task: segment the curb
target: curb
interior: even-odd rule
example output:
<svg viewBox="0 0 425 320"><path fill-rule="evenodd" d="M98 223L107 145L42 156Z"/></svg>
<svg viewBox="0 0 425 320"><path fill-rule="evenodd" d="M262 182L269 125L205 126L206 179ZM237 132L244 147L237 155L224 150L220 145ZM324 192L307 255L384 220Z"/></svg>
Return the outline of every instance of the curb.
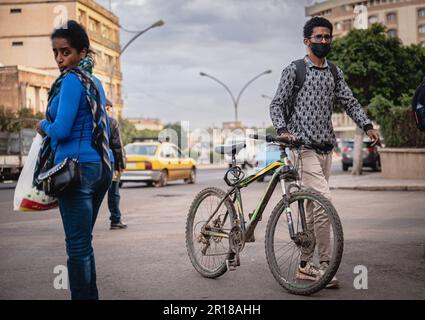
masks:
<svg viewBox="0 0 425 320"><path fill-rule="evenodd" d="M332 190L347 190L368 191L425 191L425 186L419 185L413 185L411 186L351 186L353 187L347 186L334 187L330 186L331 191Z"/></svg>

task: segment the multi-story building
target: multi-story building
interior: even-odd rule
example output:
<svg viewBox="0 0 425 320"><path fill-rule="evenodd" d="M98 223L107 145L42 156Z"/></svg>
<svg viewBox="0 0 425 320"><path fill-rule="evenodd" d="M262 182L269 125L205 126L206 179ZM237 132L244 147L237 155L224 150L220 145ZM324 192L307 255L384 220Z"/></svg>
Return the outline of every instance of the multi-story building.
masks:
<svg viewBox="0 0 425 320"><path fill-rule="evenodd" d="M46 109L48 98L48 92L56 77L52 75L48 72L43 70L28 67L18 66L8 66L4 67L0 67L0 106L14 111L25 108L32 109L35 113L40 112L44 113Z"/></svg>
<svg viewBox="0 0 425 320"><path fill-rule="evenodd" d="M134 124L137 130L146 130L161 131L164 127L160 119L154 118L126 118L133 124Z"/></svg>
<svg viewBox="0 0 425 320"><path fill-rule="evenodd" d="M405 45L422 43L425 47L425 0L370 0L366 1L346 0L328 0L306 7L306 16L324 16L334 24L334 37L337 38L343 36L353 28L354 19L357 14L354 9L359 5L364 5L367 9L368 24L381 23L387 27L387 33L391 36L398 36Z"/></svg>
<svg viewBox="0 0 425 320"><path fill-rule="evenodd" d="M1 0L0 5L0 65L5 66L23 66L38 69L57 77L59 72L52 53L50 35L54 28L67 20L76 20L85 26L89 36L92 49L95 53L96 64L94 71L95 75L102 81L107 97L113 101L115 110L121 115L123 106L122 95L122 78L120 62L119 27L119 18L92 0Z"/></svg>

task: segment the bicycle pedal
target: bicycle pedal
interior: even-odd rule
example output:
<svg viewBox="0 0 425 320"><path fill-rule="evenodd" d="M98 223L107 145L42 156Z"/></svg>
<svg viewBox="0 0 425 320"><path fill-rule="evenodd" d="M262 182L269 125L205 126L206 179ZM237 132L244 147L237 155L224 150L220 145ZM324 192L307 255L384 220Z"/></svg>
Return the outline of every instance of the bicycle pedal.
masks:
<svg viewBox="0 0 425 320"><path fill-rule="evenodd" d="M228 271L235 271L237 266L238 266L237 261L234 259L231 260L227 259L226 260L226 266Z"/></svg>

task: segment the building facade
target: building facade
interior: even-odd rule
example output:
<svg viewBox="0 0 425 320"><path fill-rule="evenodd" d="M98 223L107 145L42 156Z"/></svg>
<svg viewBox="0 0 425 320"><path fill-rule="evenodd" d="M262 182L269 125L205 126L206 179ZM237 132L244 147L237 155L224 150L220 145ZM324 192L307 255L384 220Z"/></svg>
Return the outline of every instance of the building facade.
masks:
<svg viewBox="0 0 425 320"><path fill-rule="evenodd" d="M367 9L367 14L368 24L381 23L386 26L388 35L399 37L403 43L407 45L414 44L421 44L425 46L425 0L370 0L366 1L346 0L329 0L306 7L306 16L323 16L332 22L334 27L334 37L338 38L347 34L350 30L354 28L354 20L357 14L355 11L355 6L364 5Z"/></svg>
<svg viewBox="0 0 425 320"><path fill-rule="evenodd" d="M0 4L0 64L4 66L23 66L41 70L57 77L59 73L51 48L50 35L54 28L67 20L75 20L83 24L88 33L92 48L95 53L95 75L102 81L107 97L113 101L115 110L121 115L123 106L122 95L122 78L120 60L119 18L92 0L2 0Z"/></svg>
<svg viewBox="0 0 425 320"><path fill-rule="evenodd" d="M133 124L134 124L137 130L146 130L161 131L164 127L164 125L162 124L160 119L154 118L126 118Z"/></svg>
<svg viewBox="0 0 425 320"><path fill-rule="evenodd" d="M48 72L34 68L19 66L8 66L4 67L0 67L0 107L2 107L16 111L20 109L27 108L34 110L35 113L40 112L44 113L47 106L49 88L56 78L56 77Z"/></svg>

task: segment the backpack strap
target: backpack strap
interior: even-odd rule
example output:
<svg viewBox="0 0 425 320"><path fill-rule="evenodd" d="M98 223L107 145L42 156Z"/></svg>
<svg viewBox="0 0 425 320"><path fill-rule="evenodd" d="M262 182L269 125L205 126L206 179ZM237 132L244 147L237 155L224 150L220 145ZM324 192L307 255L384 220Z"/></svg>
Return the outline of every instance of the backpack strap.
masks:
<svg viewBox="0 0 425 320"><path fill-rule="evenodd" d="M289 107L286 111L285 117L285 121L288 125L288 123L292 116L295 110L295 102L296 98L304 83L306 78L307 67L304 59L301 59L293 61L296 67L296 76L293 88L291 100ZM335 88L336 89L339 79L338 71L336 65L328 60L328 64L333 77L334 78Z"/></svg>
<svg viewBox="0 0 425 320"><path fill-rule="evenodd" d="M334 79L335 86L335 90L339 81L339 77L338 72L336 65L331 62L328 59L328 64L330 68L330 70Z"/></svg>
<svg viewBox="0 0 425 320"><path fill-rule="evenodd" d="M292 62L294 63L296 67L295 72L296 72L296 76L294 84L292 93L291 102L289 106L286 110L285 119L285 123L286 121L287 125L292 116L294 112L295 108L295 101L298 94L301 89L302 88L306 78L306 64L304 60L305 59L299 59Z"/></svg>

